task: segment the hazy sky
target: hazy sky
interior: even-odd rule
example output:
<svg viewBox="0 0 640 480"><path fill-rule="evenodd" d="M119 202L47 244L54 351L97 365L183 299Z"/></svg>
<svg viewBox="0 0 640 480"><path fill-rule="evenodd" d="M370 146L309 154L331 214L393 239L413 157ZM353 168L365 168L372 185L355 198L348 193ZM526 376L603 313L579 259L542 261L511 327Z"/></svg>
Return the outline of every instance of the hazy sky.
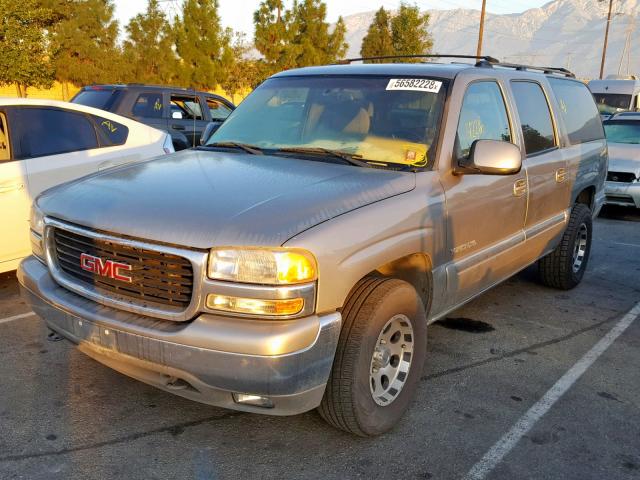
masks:
<svg viewBox="0 0 640 480"><path fill-rule="evenodd" d="M261 0L219 0L220 10L223 26L228 26L251 35L253 31L253 13ZM391 9L397 8L400 2L399 0L325 0L328 10L328 20L334 22L340 15L344 16L377 9L381 6ZM487 11L495 13L514 13L541 6L550 0L487 0ZM415 0L407 3L417 3L422 9L433 8L445 9L466 8L480 9L482 0ZM116 7L116 14L122 29L131 17L145 10L148 0L114 0ZM173 16L180 4L180 0L159 0L165 11ZM293 0L285 0L285 4L291 5Z"/></svg>

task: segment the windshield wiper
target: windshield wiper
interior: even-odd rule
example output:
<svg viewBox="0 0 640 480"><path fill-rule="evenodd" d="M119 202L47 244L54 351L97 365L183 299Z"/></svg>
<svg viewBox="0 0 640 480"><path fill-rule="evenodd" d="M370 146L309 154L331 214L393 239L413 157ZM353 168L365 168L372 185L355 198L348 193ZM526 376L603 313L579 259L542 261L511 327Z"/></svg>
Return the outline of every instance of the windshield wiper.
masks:
<svg viewBox="0 0 640 480"><path fill-rule="evenodd" d="M264 155L263 151L259 147L252 145L236 142L227 141L225 142L216 142L209 144L204 145L204 147L212 147L231 148L235 148L240 149L244 151L253 155Z"/></svg>
<svg viewBox="0 0 640 480"><path fill-rule="evenodd" d="M359 160L358 155L345 152L342 151L319 147L286 147L284 148L277 149L275 153L281 152L290 153L315 154L321 154L335 158L338 158L351 165L367 168L373 168L373 166L365 161Z"/></svg>

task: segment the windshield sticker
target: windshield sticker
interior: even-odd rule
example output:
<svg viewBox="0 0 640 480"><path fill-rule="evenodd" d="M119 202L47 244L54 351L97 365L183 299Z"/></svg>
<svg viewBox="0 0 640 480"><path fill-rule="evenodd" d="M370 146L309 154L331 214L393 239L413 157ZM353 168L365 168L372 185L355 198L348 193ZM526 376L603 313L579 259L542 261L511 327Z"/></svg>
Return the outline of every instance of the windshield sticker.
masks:
<svg viewBox="0 0 640 480"><path fill-rule="evenodd" d="M421 78L412 79L406 78L401 79L391 79L387 85L386 90L394 90L417 91L432 93L438 93L443 83L439 81Z"/></svg>

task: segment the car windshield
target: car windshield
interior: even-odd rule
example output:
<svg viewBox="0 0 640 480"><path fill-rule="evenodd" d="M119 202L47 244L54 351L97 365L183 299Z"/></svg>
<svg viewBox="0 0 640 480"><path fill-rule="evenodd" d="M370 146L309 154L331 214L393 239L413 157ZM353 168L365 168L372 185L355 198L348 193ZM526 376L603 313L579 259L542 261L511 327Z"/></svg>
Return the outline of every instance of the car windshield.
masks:
<svg viewBox="0 0 640 480"><path fill-rule="evenodd" d="M273 78L266 81L244 100L207 142L206 146L234 143L256 147L270 154L293 155L296 150L301 154L323 154L335 153L368 162L370 166L395 168L399 165L420 168L428 166L433 154L433 146L436 140L446 91L446 81L428 78L404 78L357 76L341 77L304 76Z"/></svg>
<svg viewBox="0 0 640 480"><path fill-rule="evenodd" d="M640 121L629 121L631 120L617 121L605 121L604 126L608 143L609 142L614 143L639 144L640 142Z"/></svg>
<svg viewBox="0 0 640 480"><path fill-rule="evenodd" d="M632 96L628 94L593 93L598 109L601 114L609 115L617 112L629 110L631 106L631 102Z"/></svg>

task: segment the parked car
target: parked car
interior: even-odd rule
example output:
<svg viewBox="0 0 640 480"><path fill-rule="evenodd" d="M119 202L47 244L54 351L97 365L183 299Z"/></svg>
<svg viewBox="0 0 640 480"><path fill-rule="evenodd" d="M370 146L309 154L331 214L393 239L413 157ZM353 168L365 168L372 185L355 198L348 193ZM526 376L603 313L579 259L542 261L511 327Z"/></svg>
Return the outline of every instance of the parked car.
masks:
<svg viewBox="0 0 640 480"><path fill-rule="evenodd" d="M236 107L223 97L209 93L172 87L136 84L126 84L124 85L95 85L83 87L70 102L102 109L130 118L159 129L167 131L171 134L175 150L180 150L200 145L200 139L205 129L211 123L216 129Z"/></svg>
<svg viewBox="0 0 640 480"><path fill-rule="evenodd" d="M609 75L605 80L592 80L587 84L594 97L602 118L606 118L612 114L624 111L634 111L640 109L640 80L635 76L629 76Z"/></svg>
<svg viewBox="0 0 640 480"><path fill-rule="evenodd" d="M2 233L0 237L0 272L15 270L20 260L29 254L31 249L28 222L32 200L44 190L61 183L110 167L143 160L174 151L168 134L123 117L88 107L58 101L0 98L0 217L2 221Z"/></svg>
<svg viewBox="0 0 640 480"><path fill-rule="evenodd" d="M609 165L606 184L605 185L606 203L640 208L640 112L616 113L604 122L604 126L609 147Z"/></svg>
<svg viewBox="0 0 640 480"><path fill-rule="evenodd" d="M592 220L604 201L607 150L602 123L590 91L568 71L503 65L488 57L473 65L424 63L339 65L291 70L274 75L249 95L203 146L164 159L98 175L49 191L37 199L31 222L34 255L21 263L19 280L34 311L57 333L81 345L83 352L117 370L156 387L203 403L264 414L292 415L316 408L332 426L360 435L377 435L391 428L409 406L426 360L427 326L536 261L544 284L564 290L577 286L585 273L592 241Z"/></svg>

